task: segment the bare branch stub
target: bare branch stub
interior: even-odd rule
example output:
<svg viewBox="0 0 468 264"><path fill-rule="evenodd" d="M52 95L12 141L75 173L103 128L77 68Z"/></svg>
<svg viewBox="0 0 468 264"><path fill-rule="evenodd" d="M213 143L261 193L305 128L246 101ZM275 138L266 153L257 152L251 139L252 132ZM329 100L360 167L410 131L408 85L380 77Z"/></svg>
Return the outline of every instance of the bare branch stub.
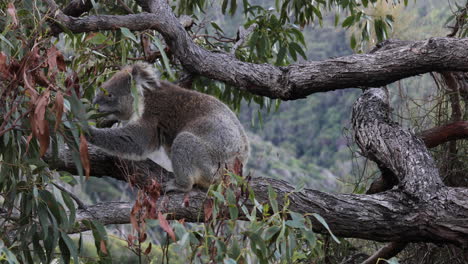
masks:
<svg viewBox="0 0 468 264"><path fill-rule="evenodd" d="M313 61L281 67L265 64L256 64L240 61L230 54L211 52L195 44L173 13L170 7L165 0L155 0L153 1L138 1L152 13L133 14L122 16L103 15L82 17L78 18L67 16L61 12L54 13L57 19L72 32L82 32L106 30L114 30L120 27L126 27L130 29L139 31L149 29L157 30L163 37L174 56L179 60L187 71L213 79L226 82L254 94L287 100L302 98L314 93L357 87L371 87L382 86L404 78L432 71L468 71L468 66L464 58L468 57L468 38L463 39L443 38L432 38L424 41L389 43L371 54L358 54L320 61ZM52 7L56 6L54 0L46 0Z"/></svg>

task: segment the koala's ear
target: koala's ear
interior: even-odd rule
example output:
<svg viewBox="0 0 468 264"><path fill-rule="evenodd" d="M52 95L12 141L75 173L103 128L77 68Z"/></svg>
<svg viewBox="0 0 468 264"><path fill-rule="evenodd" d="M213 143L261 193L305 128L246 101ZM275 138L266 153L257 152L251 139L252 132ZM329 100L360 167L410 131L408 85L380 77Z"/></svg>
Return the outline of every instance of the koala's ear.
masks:
<svg viewBox="0 0 468 264"><path fill-rule="evenodd" d="M146 63L141 63L141 62L133 65L132 70L132 76L135 81L136 85L139 86L144 89L152 90L157 88L160 87L160 84L158 76L155 72L152 66Z"/></svg>

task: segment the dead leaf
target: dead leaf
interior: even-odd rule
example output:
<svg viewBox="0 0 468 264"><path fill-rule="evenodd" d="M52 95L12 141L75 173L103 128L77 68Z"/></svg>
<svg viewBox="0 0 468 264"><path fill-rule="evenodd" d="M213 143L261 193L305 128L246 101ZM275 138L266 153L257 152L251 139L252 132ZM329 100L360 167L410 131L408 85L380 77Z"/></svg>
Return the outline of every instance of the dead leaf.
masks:
<svg viewBox="0 0 468 264"><path fill-rule="evenodd" d="M62 91L58 91L56 94L54 107L56 120L54 130L57 131L57 130L60 125L62 120L62 116L64 107L64 98L62 93L60 92Z"/></svg>
<svg viewBox="0 0 468 264"><path fill-rule="evenodd" d="M239 158L237 157L236 156L233 168L233 173L240 176L244 176L242 174L243 169L243 165Z"/></svg>
<svg viewBox="0 0 468 264"><path fill-rule="evenodd" d="M39 98L35 103L34 118L37 124L38 124L37 128L39 129L39 134L44 134L45 128L45 123L41 121L45 120L45 114L46 108L49 102L50 91L45 91Z"/></svg>
<svg viewBox="0 0 468 264"><path fill-rule="evenodd" d="M205 222L207 222L211 219L212 215L213 208L214 204L213 205L213 200L209 199L210 200L206 200L206 202L204 204L204 214Z"/></svg>
<svg viewBox="0 0 468 264"><path fill-rule="evenodd" d="M189 195L187 192L184 196L184 200L183 201L184 207L189 207Z"/></svg>
<svg viewBox="0 0 468 264"><path fill-rule="evenodd" d="M141 205L138 199L135 202L134 206L132 208L130 216L130 220L132 225L135 230L139 231L140 229L137 217L137 213L141 210Z"/></svg>
<svg viewBox="0 0 468 264"><path fill-rule="evenodd" d="M140 243L144 242L147 238L147 234L144 232L143 231L140 235L139 240Z"/></svg>
<svg viewBox="0 0 468 264"><path fill-rule="evenodd" d="M132 247L134 243L133 242L135 238L132 234L130 234L128 235L126 240L129 247Z"/></svg>
<svg viewBox="0 0 468 264"><path fill-rule="evenodd" d="M1 52L0 53L0 74L4 75L3 76L3 78L8 79L10 75L10 73L8 69L7 61L7 57L5 53Z"/></svg>
<svg viewBox="0 0 468 264"><path fill-rule="evenodd" d="M100 248L101 252L105 254L106 255L108 255L108 253L105 242L106 241L102 240L100 242Z"/></svg>
<svg viewBox="0 0 468 264"><path fill-rule="evenodd" d="M46 109L49 99L50 92L47 91L41 95L34 103L34 113L30 119L32 131L34 136L38 139L40 146L40 156L42 157L46 152L49 146L50 141L49 140L49 124L45 117L45 113Z"/></svg>
<svg viewBox="0 0 468 264"><path fill-rule="evenodd" d="M161 228L171 237L174 242L176 241L176 237L174 232L172 228L169 224L165 217L164 216L161 212L158 212L158 219L160 223Z"/></svg>
<svg viewBox="0 0 468 264"><path fill-rule="evenodd" d="M33 133L32 133L27 137L26 142L26 148L25 153L28 153L29 146L31 139L32 141Z"/></svg>
<svg viewBox="0 0 468 264"><path fill-rule="evenodd" d="M69 95L71 95L71 89L73 89L78 97L80 97L80 91L79 78L76 72L73 71L72 74L68 75L65 81L65 85L67 89L66 93Z"/></svg>
<svg viewBox="0 0 468 264"><path fill-rule="evenodd" d="M7 6L7 13L11 16L14 27L17 27L19 24L18 19L16 13L16 9L13 3L11 1Z"/></svg>
<svg viewBox="0 0 468 264"><path fill-rule="evenodd" d="M86 180L88 180L90 175L90 163L89 159L88 146L87 141L83 134L84 133L81 133L80 138L80 145L79 149L80 153L80 157L84 170L85 170Z"/></svg>
<svg viewBox="0 0 468 264"><path fill-rule="evenodd" d="M152 247L152 243L150 242L144 253L146 255L148 255L151 251Z"/></svg>
<svg viewBox="0 0 468 264"><path fill-rule="evenodd" d="M66 65L65 60L63 54L59 51L57 51L57 66L60 72L61 71L63 72L66 71Z"/></svg>

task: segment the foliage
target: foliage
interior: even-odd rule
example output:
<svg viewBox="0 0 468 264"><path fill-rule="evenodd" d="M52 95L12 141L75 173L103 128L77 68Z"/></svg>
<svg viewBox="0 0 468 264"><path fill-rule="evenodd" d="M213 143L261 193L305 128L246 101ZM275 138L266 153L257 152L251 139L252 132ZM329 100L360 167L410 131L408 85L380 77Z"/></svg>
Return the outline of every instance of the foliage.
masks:
<svg viewBox="0 0 468 264"><path fill-rule="evenodd" d="M58 258L67 263L78 263L82 252L82 238L75 244L68 233L76 229L75 217L76 205L69 193L59 186L75 185L77 181L69 173L51 170L42 157L47 154L57 158L59 146L66 145L75 152L73 158L81 176L90 174L82 128L88 120L98 116L90 106L90 100L97 88L119 66L137 60L149 60L149 55L140 44L148 38L147 47L160 55L150 61L162 72L162 78L176 80L183 74L183 69L161 42L159 34L153 31L132 32L126 28L105 32L73 33L64 28L64 33L56 36L51 35L51 22L44 1L26 0L18 1L0 2L0 186L1 215L9 220L0 223L0 260L6 259L11 263L49 263ZM224 0L221 4L221 14L241 17L242 23L220 26L220 21L204 21L205 10L216 5L204 0L173 1L175 13L192 15L198 24L188 31L199 46L213 51L230 52L243 61L284 66L307 57L306 41L302 29L309 24L320 25L327 21L326 12L336 12L334 23L345 28L353 26L361 30L361 40L351 35L351 46L356 47L372 39L373 28L378 41L387 37L394 21L390 14L375 16L370 13L381 1L337 0L277 0L272 7L268 1ZM200 227L179 223L167 224L160 215L157 224L167 232L174 231L174 235L160 240L162 245L169 244L176 250L183 250L194 261L226 261L254 259L264 263L277 258L283 262L307 260L322 254L317 246L318 239L311 230L310 216L302 216L288 210L287 201L282 208L278 208L274 192L270 190L270 205L260 205L239 177L230 174L229 181L210 190L205 214L211 214ZM280 103L246 93L227 85L197 76L191 88L217 96L238 111L242 102L253 103L270 111ZM100 262L109 264L112 260L112 253L108 248L109 238L103 226L94 220L82 223L92 230L95 246ZM91 1L94 7L91 12L95 14L126 14L129 8L133 13L141 11L134 1L123 1L127 8L115 3ZM255 23L257 27L238 50L232 50L238 40L233 36L237 26L247 28ZM289 148L300 153L314 152L316 146L312 143L299 150L298 144ZM321 144L336 136L337 128L333 127ZM338 110L332 108L329 113L339 126ZM297 126L298 130L308 131L305 118ZM255 210L248 212L243 202L255 203ZM327 101L316 100L318 104L329 107ZM242 212L245 216L245 222L237 221ZM69 1L56 1L63 6ZM304 163L320 161L305 159ZM328 155L320 162L326 163Z"/></svg>
<svg viewBox="0 0 468 264"><path fill-rule="evenodd" d="M161 233L156 232L159 245L155 247L165 253L157 263L177 263L184 260L193 263L270 263L274 260L283 263L299 262L323 257L320 248L321 239L312 231L311 218L315 218L328 228L322 217L316 214L306 216L293 212L288 209L289 202L288 197L278 197L272 188L268 188L269 204L260 204L255 198L255 194L248 184L249 177L245 178L229 172L220 185L212 185L202 208L204 215L204 221L200 224L191 225L180 221L174 221L171 225L166 219L167 215L159 213L158 220L144 220L143 216L140 223L134 222L134 228L137 224L138 236L144 238L136 241L134 235L129 238L136 245L145 240L147 232L142 227L147 226L160 227L165 231ZM139 251L134 252L138 254L147 255L151 252L151 246L146 246ZM148 214L153 209L138 207L135 211ZM168 256L169 252L177 251L179 256ZM283 207L279 207L278 200L284 201ZM254 205L251 210L247 209L247 204ZM190 202L186 200L188 207Z"/></svg>

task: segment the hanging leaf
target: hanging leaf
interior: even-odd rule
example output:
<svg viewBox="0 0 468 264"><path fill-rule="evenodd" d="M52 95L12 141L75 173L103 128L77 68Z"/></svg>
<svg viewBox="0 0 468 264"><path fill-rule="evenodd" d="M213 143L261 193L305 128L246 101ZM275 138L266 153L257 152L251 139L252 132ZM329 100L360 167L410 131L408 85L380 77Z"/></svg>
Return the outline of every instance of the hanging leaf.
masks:
<svg viewBox="0 0 468 264"><path fill-rule="evenodd" d="M138 43L138 41L136 37L128 28L122 27L120 29L122 34L126 37L130 39L136 43Z"/></svg>
<svg viewBox="0 0 468 264"><path fill-rule="evenodd" d="M207 222L211 219L213 211L214 204L212 199L208 199L204 204L204 214L205 222Z"/></svg>
<svg viewBox="0 0 468 264"><path fill-rule="evenodd" d="M40 145L40 156L42 157L46 152L49 146L50 141L49 140L49 124L45 117L45 113L46 109L49 99L50 91L46 91L45 93L41 95L34 105L34 113L31 117L31 125L32 131L34 135L38 140Z"/></svg>
<svg viewBox="0 0 468 264"><path fill-rule="evenodd" d="M60 92L62 91L58 91L56 94L55 103L54 107L56 120L55 124L54 131L58 131L57 130L60 125L62 120L62 116L64 107L64 98L62 93Z"/></svg>
<svg viewBox="0 0 468 264"><path fill-rule="evenodd" d="M104 240L101 240L100 243L100 250L103 254L108 255L108 253L106 245Z"/></svg>
<svg viewBox="0 0 468 264"><path fill-rule="evenodd" d="M174 232L172 228L169 224L165 217L164 216L161 212L158 212L158 219L160 223L161 228L171 237L174 242L176 241L176 237Z"/></svg>
<svg viewBox="0 0 468 264"><path fill-rule="evenodd" d="M7 12L12 19L13 26L16 28L19 24L16 12L16 9L13 3L14 2L9 2L7 6Z"/></svg>
<svg viewBox="0 0 468 264"><path fill-rule="evenodd" d="M148 255L151 251L152 247L152 243L150 242L148 246L144 252L145 255Z"/></svg>
<svg viewBox="0 0 468 264"><path fill-rule="evenodd" d="M87 141L83 134L80 134L80 145L79 149L80 155L80 159L84 169L85 170L86 180L88 180L90 176L90 163L89 159L88 146Z"/></svg>

